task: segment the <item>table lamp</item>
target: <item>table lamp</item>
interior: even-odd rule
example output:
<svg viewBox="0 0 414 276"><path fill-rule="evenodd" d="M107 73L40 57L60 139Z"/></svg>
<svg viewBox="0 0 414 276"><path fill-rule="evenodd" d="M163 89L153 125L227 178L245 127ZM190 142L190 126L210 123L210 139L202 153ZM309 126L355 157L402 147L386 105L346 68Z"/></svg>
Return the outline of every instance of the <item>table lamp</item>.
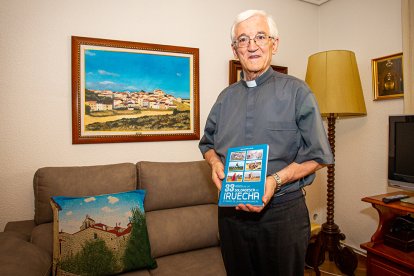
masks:
<svg viewBox="0 0 414 276"><path fill-rule="evenodd" d="M366 109L355 55L352 51L342 50L333 50L316 53L310 56L308 60L308 64L306 76L306 81L316 97L322 117L327 117L328 123L328 138L333 155L335 156L335 122L337 117L354 116L366 115ZM348 275L352 275L357 266L357 258L354 252L349 248L340 244L340 240L344 240L345 236L334 222L334 207L335 165L327 165L327 221L323 224L317 239L314 252L315 256L313 267L319 271L317 267L322 264L325 258L325 251L329 251L329 259L334 261L340 270Z"/></svg>

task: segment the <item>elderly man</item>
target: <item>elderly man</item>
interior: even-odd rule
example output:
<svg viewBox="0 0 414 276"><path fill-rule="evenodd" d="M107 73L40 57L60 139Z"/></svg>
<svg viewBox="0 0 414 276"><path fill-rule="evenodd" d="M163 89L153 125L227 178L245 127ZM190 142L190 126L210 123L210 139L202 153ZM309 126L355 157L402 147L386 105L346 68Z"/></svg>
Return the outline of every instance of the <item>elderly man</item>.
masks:
<svg viewBox="0 0 414 276"><path fill-rule="evenodd" d="M276 24L264 11L248 10L238 15L231 29L232 49L235 57L240 60L243 72L242 80L224 89L218 97L208 117L199 147L205 159L212 168L212 180L220 191L224 174L224 167L227 150L231 147L259 144L269 144L268 174L266 181L262 207L240 204L236 207L219 207L219 227L222 255L228 275L303 275L305 257L310 231L309 215L302 190L304 186L311 184L315 177L315 171L333 162L333 158L316 102L312 93L304 82L296 78L273 71L270 65L273 56L278 49L279 39Z"/></svg>

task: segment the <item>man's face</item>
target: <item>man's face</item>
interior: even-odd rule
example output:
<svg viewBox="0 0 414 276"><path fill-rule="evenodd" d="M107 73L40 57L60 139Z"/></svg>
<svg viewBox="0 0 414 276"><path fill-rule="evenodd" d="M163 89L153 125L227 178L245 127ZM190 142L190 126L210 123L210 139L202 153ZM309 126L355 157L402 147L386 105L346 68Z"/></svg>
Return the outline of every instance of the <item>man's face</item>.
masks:
<svg viewBox="0 0 414 276"><path fill-rule="evenodd" d="M258 46L252 39L247 47L232 47L233 49L234 56L240 60L245 76L245 80L251 80L256 78L268 69L271 63L272 55L276 52L278 44L278 38L273 39L268 39L268 43L262 46ZM235 30L235 39L237 39L243 35L253 38L259 33L269 35L269 27L266 18L260 15L256 15L245 20L236 25Z"/></svg>

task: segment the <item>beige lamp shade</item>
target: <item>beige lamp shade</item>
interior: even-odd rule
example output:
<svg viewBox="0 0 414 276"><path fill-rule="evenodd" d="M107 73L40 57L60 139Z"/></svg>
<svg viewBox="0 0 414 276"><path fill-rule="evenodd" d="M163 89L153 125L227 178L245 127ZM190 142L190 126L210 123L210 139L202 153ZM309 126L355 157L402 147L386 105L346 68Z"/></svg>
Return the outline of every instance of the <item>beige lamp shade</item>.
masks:
<svg viewBox="0 0 414 276"><path fill-rule="evenodd" d="M339 116L351 116L366 115L366 110L361 83L355 55L352 51L342 50L333 50L317 53L310 56L308 60L308 64L306 76L306 81L316 97L322 116L327 116L330 114L335 114Z"/></svg>

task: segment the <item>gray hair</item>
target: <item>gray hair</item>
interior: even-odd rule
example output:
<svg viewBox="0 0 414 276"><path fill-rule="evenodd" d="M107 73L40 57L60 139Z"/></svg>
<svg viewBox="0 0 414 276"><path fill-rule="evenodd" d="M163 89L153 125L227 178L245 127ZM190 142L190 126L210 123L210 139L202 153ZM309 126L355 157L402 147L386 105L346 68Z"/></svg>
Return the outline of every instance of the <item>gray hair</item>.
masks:
<svg viewBox="0 0 414 276"><path fill-rule="evenodd" d="M235 39L235 28L237 24L250 18L251 17L258 15L266 17L269 28L270 33L269 35L275 38L278 38L278 31L277 26L275 22L272 17L262 10L247 10L238 14L231 28L231 41L233 42Z"/></svg>

